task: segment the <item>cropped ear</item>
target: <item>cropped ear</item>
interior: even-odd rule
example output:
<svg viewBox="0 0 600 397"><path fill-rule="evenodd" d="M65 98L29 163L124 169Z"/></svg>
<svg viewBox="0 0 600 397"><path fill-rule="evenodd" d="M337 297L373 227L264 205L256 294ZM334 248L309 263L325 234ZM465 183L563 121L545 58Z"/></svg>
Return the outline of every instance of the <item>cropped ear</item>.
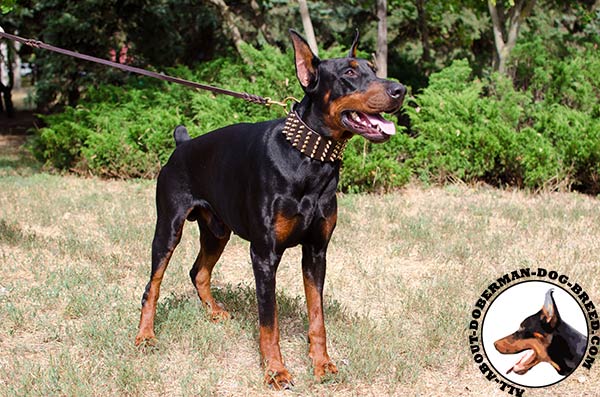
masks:
<svg viewBox="0 0 600 397"><path fill-rule="evenodd" d="M359 31L357 28L355 31L355 35L351 48L349 52L348 57L352 58L356 58L357 53L357 49L359 41L360 36Z"/></svg>
<svg viewBox="0 0 600 397"><path fill-rule="evenodd" d="M296 71L297 77L302 87L306 89L314 85L318 79L318 65L320 61L318 57L314 55L305 39L298 33L294 30L290 28L289 32L294 46Z"/></svg>
<svg viewBox="0 0 600 397"><path fill-rule="evenodd" d="M557 310L556 305L552 294L554 289L547 290L545 297L545 301L541 311L541 319L544 323L548 324L553 328L555 327L559 319L559 314Z"/></svg>

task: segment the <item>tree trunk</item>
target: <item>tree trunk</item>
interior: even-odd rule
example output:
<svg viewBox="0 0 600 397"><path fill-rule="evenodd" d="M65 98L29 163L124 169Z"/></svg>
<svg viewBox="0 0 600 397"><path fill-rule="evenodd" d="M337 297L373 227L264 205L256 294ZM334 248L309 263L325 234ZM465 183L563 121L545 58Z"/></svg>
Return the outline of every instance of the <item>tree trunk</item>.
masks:
<svg viewBox="0 0 600 397"><path fill-rule="evenodd" d="M8 86L3 85L5 84L0 83L0 93L2 94L2 98L0 98L0 102L3 98L4 106L7 116L10 118L14 117L14 105L13 107L11 88Z"/></svg>
<svg viewBox="0 0 600 397"><path fill-rule="evenodd" d="M12 100L12 92L14 81L13 57L14 53L13 48L7 43L0 43L0 102L2 102L4 106L0 103L0 109L5 110L8 117L14 117L14 108ZM7 80L5 84L2 81L2 74L3 69L6 74L5 76Z"/></svg>
<svg viewBox="0 0 600 397"><path fill-rule="evenodd" d="M513 7L508 10L508 16L502 4L502 0L488 0L488 7L492 21L494 42L496 51L494 62L494 67L500 74L507 74L507 62L510 56L512 50L516 44L520 28L525 20L532 10L536 0L518 0ZM505 25L508 20L508 26Z"/></svg>
<svg viewBox="0 0 600 397"><path fill-rule="evenodd" d="M308 7L306 0L298 0L300 13L301 17L306 38L310 48L314 54L318 56L318 49L315 36L313 27Z"/></svg>
<svg viewBox="0 0 600 397"><path fill-rule="evenodd" d="M208 0L213 4L217 6L223 16L223 20L225 24L227 29L230 33L236 49L240 56L244 56L241 50L241 44L244 43L236 22L235 17L227 5L224 0Z"/></svg>
<svg viewBox="0 0 600 397"><path fill-rule="evenodd" d="M418 24L419 28L422 47L422 55L421 60L427 73L429 69L429 64L431 60L431 53L429 41L429 33L427 23L427 14L425 8L424 0L416 0L416 6L418 13Z"/></svg>
<svg viewBox="0 0 600 397"><path fill-rule="evenodd" d="M255 20L258 31L267 42L271 41L271 36L270 36L267 28L265 22L265 14L256 0L251 0L250 5L254 13Z"/></svg>
<svg viewBox="0 0 600 397"><path fill-rule="evenodd" d="M387 34L387 0L377 0L377 14L378 24L377 47L376 59L377 71L377 76L381 78L387 78L387 59L388 55Z"/></svg>

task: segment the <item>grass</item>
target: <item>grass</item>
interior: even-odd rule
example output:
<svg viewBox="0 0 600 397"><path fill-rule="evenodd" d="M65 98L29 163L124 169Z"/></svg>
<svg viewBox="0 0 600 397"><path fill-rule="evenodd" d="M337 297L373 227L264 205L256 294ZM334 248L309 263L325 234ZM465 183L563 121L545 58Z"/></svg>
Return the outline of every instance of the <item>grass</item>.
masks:
<svg viewBox="0 0 600 397"><path fill-rule="evenodd" d="M153 181L112 181L46 174L20 150L0 144L0 396L70 395L97 396L279 395L264 388L258 353L257 315L253 279L247 243L233 237L215 270L215 294L233 314L232 320L213 325L199 302L187 274L198 250L198 227L189 223L163 281L157 316L157 347L134 348L142 292L149 274L150 244L155 223ZM306 341L307 318L303 295L299 248L286 251L278 275L278 298L284 359L297 380L293 395L336 396L390 395L451 396L507 395L485 380L472 362L466 341L466 326L472 305L487 283L507 271L527 265L553 268L581 281L597 301L600 288L600 206L597 198L569 193L537 194L477 187L413 188L387 195L341 195L338 226L330 246L326 287L326 320L330 351L341 372L320 385L313 382ZM589 372L583 370L551 389L527 390L528 396L594 396L600 385L598 367Z"/></svg>

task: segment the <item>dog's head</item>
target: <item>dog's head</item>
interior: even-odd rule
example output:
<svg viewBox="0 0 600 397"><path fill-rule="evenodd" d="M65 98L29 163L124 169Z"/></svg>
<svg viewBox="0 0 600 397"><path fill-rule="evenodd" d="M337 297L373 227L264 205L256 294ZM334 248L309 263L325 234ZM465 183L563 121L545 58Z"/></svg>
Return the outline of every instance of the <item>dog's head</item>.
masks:
<svg viewBox="0 0 600 397"><path fill-rule="evenodd" d="M548 354L548 347L552 341L553 333L555 329L561 320L552 294L553 290L551 289L546 293L544 305L540 311L528 317L521 323L519 328L516 332L498 340L494 344L496 350L503 354L513 354L525 351L526 352L506 373L514 372L520 375L523 375L536 365L542 362L549 362L561 375L563 372L559 365L550 358Z"/></svg>
<svg viewBox="0 0 600 397"><path fill-rule="evenodd" d="M335 140L346 139L355 134L360 135L372 142L385 142L395 133L395 124L382 118L381 113L392 113L400 109L407 89L401 84L376 77L375 67L370 62L356 57L359 35L357 31L349 53L347 57L321 60L312 52L308 44L297 32L290 30L292 41L294 46L297 77L312 107L309 111L307 118L313 117L312 123L317 131ZM311 111L320 115L316 117Z"/></svg>

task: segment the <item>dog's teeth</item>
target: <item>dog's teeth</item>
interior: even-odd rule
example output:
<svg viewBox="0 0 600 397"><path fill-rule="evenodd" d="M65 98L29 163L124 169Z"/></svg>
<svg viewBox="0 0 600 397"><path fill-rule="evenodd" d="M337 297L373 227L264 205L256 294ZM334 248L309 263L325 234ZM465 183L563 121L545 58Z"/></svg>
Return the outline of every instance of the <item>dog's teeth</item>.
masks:
<svg viewBox="0 0 600 397"><path fill-rule="evenodd" d="M351 112L351 116L355 121L360 122L360 118L356 112Z"/></svg>

